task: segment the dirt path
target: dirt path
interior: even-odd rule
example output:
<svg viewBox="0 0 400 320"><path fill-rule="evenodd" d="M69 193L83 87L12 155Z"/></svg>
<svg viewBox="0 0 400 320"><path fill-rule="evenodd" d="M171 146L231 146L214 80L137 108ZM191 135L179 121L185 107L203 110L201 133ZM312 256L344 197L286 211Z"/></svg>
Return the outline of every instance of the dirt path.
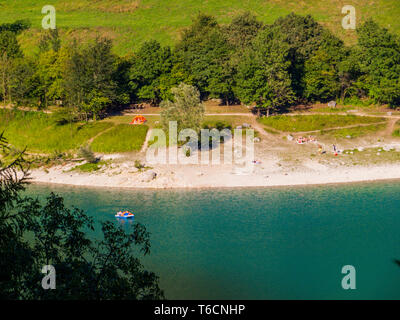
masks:
<svg viewBox="0 0 400 320"><path fill-rule="evenodd" d="M260 135L266 138L272 139L270 138L276 138L273 135L265 131L264 127L257 122L256 118L255 118L253 119L252 119L251 123L250 123L252 127L253 128L257 131L258 131Z"/></svg>
<svg viewBox="0 0 400 320"><path fill-rule="evenodd" d="M152 129L149 129L146 136L145 140L141 149L140 152L145 152L147 150L148 146L148 142L150 138L152 133Z"/></svg>
<svg viewBox="0 0 400 320"><path fill-rule="evenodd" d="M88 140L87 143L89 145L91 145L94 140L98 137L114 128L115 127L114 125L112 126L111 127L106 129L103 131L102 131L93 137Z"/></svg>
<svg viewBox="0 0 400 320"><path fill-rule="evenodd" d="M290 116L296 116L301 115L305 116L310 115L351 115L369 117L383 118L392 119L400 119L400 116L383 114L381 115L369 114L361 112L334 112L330 113L322 112L312 112L308 113L295 113L285 114L283 115Z"/></svg>
<svg viewBox="0 0 400 320"><path fill-rule="evenodd" d="M254 117L256 116L251 113L207 113L203 116L247 116ZM154 113L140 113L140 115L145 116L160 116L160 114ZM127 115L127 113L123 113L126 115Z"/></svg>
<svg viewBox="0 0 400 320"><path fill-rule="evenodd" d="M392 136L393 132L395 128L396 122L397 124L398 119L390 119L388 123L387 127L384 132L383 134L387 137Z"/></svg>
<svg viewBox="0 0 400 320"><path fill-rule="evenodd" d="M293 134L302 134L317 133L321 131L326 131L337 130L353 128L361 127L365 127L382 124L386 124L389 122L383 121L385 122L380 122L365 124L360 124L350 125L346 126L329 128L316 130L300 132L293 132Z"/></svg>
<svg viewBox="0 0 400 320"><path fill-rule="evenodd" d="M18 107L18 110L22 111L33 112L42 112L48 114L54 113L52 111L46 110L32 110L31 108L23 107ZM14 107L12 107L8 105L6 106L3 105L1 106L0 107L1 108L3 109L14 110Z"/></svg>

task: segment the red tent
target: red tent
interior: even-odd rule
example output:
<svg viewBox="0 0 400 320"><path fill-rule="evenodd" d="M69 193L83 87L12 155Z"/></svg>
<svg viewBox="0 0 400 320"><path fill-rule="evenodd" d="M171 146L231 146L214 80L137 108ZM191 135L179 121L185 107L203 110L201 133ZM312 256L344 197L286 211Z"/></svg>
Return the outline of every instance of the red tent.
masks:
<svg viewBox="0 0 400 320"><path fill-rule="evenodd" d="M146 122L147 121L145 117L141 115L138 115L133 118L131 123L129 124L142 124Z"/></svg>

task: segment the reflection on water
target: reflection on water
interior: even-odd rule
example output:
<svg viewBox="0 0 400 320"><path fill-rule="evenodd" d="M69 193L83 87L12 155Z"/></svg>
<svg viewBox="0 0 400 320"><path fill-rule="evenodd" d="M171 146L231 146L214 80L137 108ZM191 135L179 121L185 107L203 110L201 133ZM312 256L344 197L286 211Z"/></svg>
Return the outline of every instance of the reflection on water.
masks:
<svg viewBox="0 0 400 320"><path fill-rule="evenodd" d="M34 185L29 188L29 194L43 196L53 191L65 197L66 203L83 209L97 221L114 221L128 230L132 228L134 221L127 219L117 219L113 216L119 210L127 208L135 213L135 222L143 223L151 234L151 254L143 259L145 266L160 275L160 285L166 292L167 298L190 299L202 298L215 299L359 299L400 298L400 268L392 261L400 256L400 182L306 187L193 190L128 190ZM353 265L357 272L357 290L343 290L341 286L342 275L341 270L344 265Z"/></svg>
<svg viewBox="0 0 400 320"><path fill-rule="evenodd" d="M133 218L126 219L116 218L117 223L122 226L129 227L130 229L134 223L134 218L135 220L134 216Z"/></svg>

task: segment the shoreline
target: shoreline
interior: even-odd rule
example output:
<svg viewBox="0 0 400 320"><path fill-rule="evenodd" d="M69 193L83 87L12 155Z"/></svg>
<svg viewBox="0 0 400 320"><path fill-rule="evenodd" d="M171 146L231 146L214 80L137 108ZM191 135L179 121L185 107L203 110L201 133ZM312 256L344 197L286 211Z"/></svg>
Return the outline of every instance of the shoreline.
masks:
<svg viewBox="0 0 400 320"><path fill-rule="evenodd" d="M364 180L357 181L341 182L318 183L314 184L281 185L261 186L234 186L230 187L226 186L220 187L221 186L198 187L172 187L168 188L152 187L118 187L120 186L112 187L107 186L79 185L49 182L33 181L32 180L28 183L31 185L44 186L54 186L61 187L80 188L103 189L110 189L117 190L119 189L128 191L129 190L135 191L144 190L151 190L155 191L162 190L167 190L171 191L180 190L186 191L193 190L229 189L251 189L260 188L271 189L280 188L311 187L334 186L349 185L381 183L387 183L391 182L396 183L396 182L400 183L400 178L390 178L388 179Z"/></svg>
<svg viewBox="0 0 400 320"><path fill-rule="evenodd" d="M328 168L319 168L312 170L301 170L293 171L274 169L260 170L256 168L254 173L244 175L237 175L232 173L230 168L223 169L219 166L206 168L199 166L189 166L185 168L179 168L181 172L175 174L175 168L159 168L149 171L111 175L109 171L91 174L87 173L65 172L60 168L51 168L46 172L42 170L34 170L30 172L30 182L36 184L45 184L84 187L123 189L152 189L156 190L163 189L186 189L243 188L310 186L343 184L390 181L400 180L400 164L384 164L386 165L363 166ZM155 179L142 180L150 172L158 172Z"/></svg>

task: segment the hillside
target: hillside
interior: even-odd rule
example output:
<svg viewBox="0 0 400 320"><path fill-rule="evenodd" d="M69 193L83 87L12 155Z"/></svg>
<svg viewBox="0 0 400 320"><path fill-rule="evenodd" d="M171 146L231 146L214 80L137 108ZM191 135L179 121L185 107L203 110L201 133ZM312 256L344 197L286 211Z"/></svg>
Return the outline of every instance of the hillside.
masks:
<svg viewBox="0 0 400 320"><path fill-rule="evenodd" d="M247 10L253 12L263 23L271 23L277 18L292 12L300 14L312 14L317 21L329 28L348 44L355 43L355 31L344 31L341 26L341 8L345 5L351 3L357 9L357 19L358 23L370 17L374 18L379 24L395 32L400 34L400 4L399 0L354 0L350 1L336 0L284 0L210 0L206 1L190 0L181 1L177 0L163 1L157 0L14 0L0 2L0 19L3 23L12 22L19 19L29 19L32 23L32 29L22 34L19 39L26 53L32 52L32 47L38 41L41 28L41 9L44 5L53 4L57 11L57 26L64 40L76 37L82 39L94 38L99 34L114 39L116 53L123 55L138 47L144 40L155 39L164 44L173 44L182 29L190 24L193 17L200 12L211 14L217 17L220 23L229 23L236 14Z"/></svg>

